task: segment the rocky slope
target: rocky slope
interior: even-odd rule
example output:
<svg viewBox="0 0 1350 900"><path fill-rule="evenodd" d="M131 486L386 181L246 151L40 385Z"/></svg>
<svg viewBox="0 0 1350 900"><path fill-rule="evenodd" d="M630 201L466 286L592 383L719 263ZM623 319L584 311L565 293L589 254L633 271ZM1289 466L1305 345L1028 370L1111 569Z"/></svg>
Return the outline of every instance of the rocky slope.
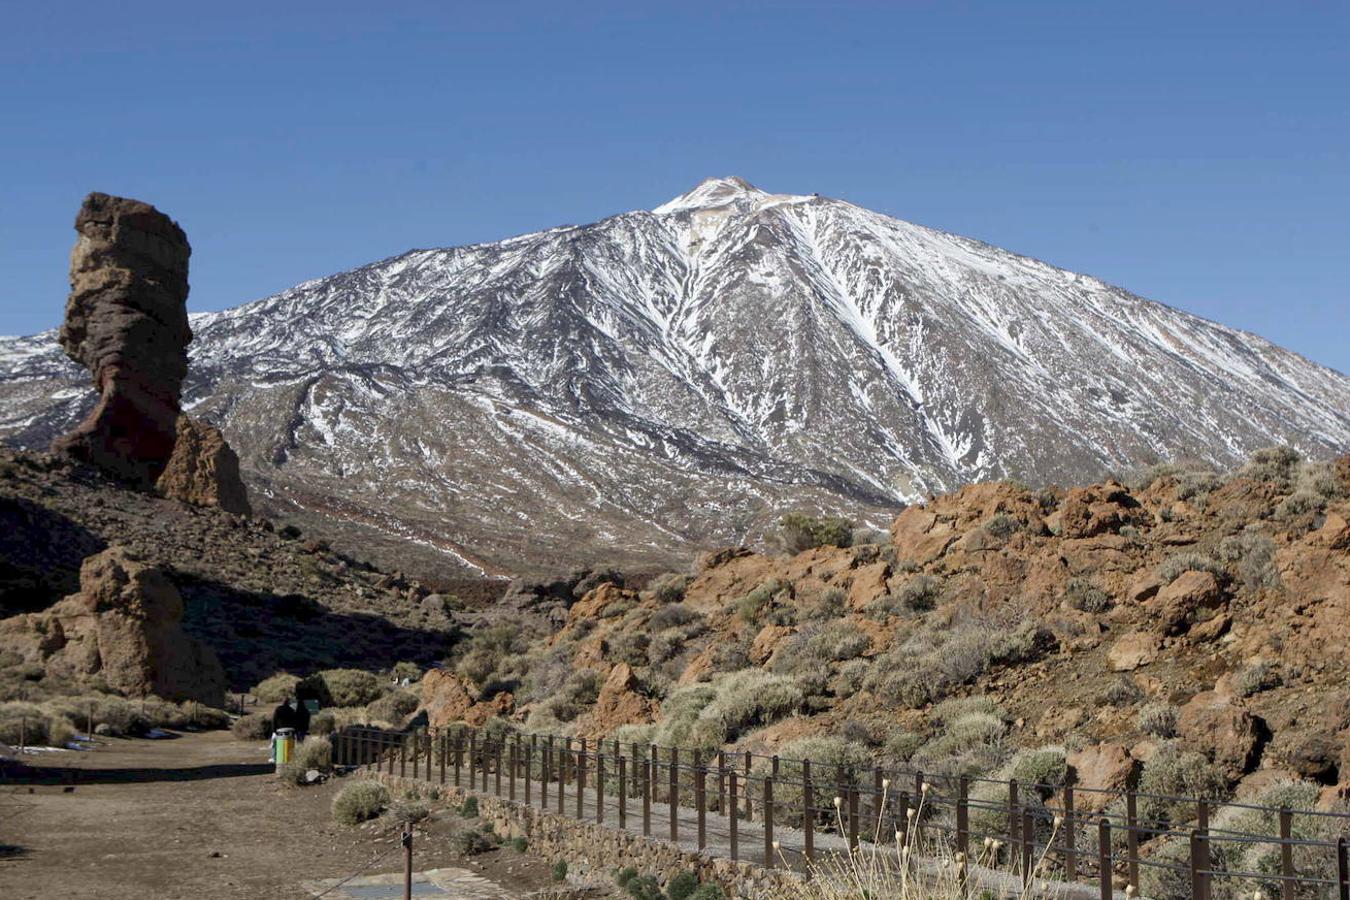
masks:
<svg viewBox="0 0 1350 900"><path fill-rule="evenodd" d="M733 548L704 556L695 575L662 577L640 592L605 584L576 599L538 591L515 597L517 615L482 629L456 651L457 669L424 682L423 701L436 723L504 717L523 729L711 748L730 747L839 759L887 758L931 771L998 772L1018 748L1049 747L1044 758L1080 766L1084 784L1148 772L1165 779L1178 758L1205 777L1205 790L1255 791L1285 780L1303 780L1329 804L1350 800L1350 711L1342 689L1350 669L1350 651L1342 638L1350 603L1350 456L1331 464L1299 464L1293 454L1270 450L1233 477L1160 467L1128 485L1109 482L1070 490L1034 492L1010 483L979 483L903 511L884 543L774 557ZM1195 793L1195 785L1154 783L1156 793Z"/></svg>
<svg viewBox="0 0 1350 900"><path fill-rule="evenodd" d="M153 607L181 603L182 633L219 657L231 691L245 690L280 669L303 673L339 666L384 669L403 659L429 664L442 658L454 640L460 600L394 573L382 572L329 549L327 544L258 520L132 491L98 470L56 455L0 452L0 670L36 661L55 675L97 675L99 667L84 661L102 641L151 643L165 652L152 655L162 662L191 651L191 645L166 631L176 618ZM34 657L32 637L37 618L72 623L68 648L48 647ZM93 623L88 615L116 606L151 623L145 634L128 637L113 623ZM100 589L138 579L154 583L126 602L111 603ZM87 574L82 588L81 567L108 556L137 577ZM175 690L168 671L160 682L152 671L144 679L165 696L198 692ZM131 679L122 684L104 671L107 685L139 693Z"/></svg>
<svg viewBox="0 0 1350 900"><path fill-rule="evenodd" d="M429 572L471 566L497 573L576 563L670 565L715 542L751 543L788 507L842 512L883 525L901 504L972 481L1015 475L1032 484L1081 482L1150 458L1192 458L1227 468L1258 447L1285 442L1320 457L1350 449L1350 379L1264 341L1040 262L828 198L769 194L736 179L715 179L658 208L487 244L407 254L312 282L228 312L196 316L185 400L195 414L220 425L239 452L255 505L332 535L339 544ZM42 446L83 416L93 399L48 333L0 344L0 435L22 447Z"/></svg>

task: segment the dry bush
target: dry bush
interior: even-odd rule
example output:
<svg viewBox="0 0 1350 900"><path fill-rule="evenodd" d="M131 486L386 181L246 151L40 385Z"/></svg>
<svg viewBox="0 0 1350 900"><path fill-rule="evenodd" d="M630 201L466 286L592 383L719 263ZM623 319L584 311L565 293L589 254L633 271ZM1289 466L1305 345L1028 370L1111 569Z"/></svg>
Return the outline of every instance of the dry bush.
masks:
<svg viewBox="0 0 1350 900"><path fill-rule="evenodd" d="M1170 738L1175 736L1178 718L1178 710L1175 706L1161 702L1153 702L1145 705L1138 713L1137 722L1139 729L1152 736L1163 738Z"/></svg>
<svg viewBox="0 0 1350 900"><path fill-rule="evenodd" d="M667 573L654 579L648 584L647 589L658 601L664 604L672 604L680 602L684 597L686 589L692 580L691 576L674 573Z"/></svg>
<svg viewBox="0 0 1350 900"><path fill-rule="evenodd" d="M402 727L405 719L415 711L420 703L420 697L415 693L402 689L395 689L389 691L366 707L366 712L369 719L375 722L381 722L395 728Z"/></svg>
<svg viewBox="0 0 1350 900"><path fill-rule="evenodd" d="M273 725L271 716L266 714L254 713L245 715L235 720L231 727L231 731L234 737L240 740L266 740L272 735Z"/></svg>
<svg viewBox="0 0 1350 900"><path fill-rule="evenodd" d="M264 703L279 703L295 696L297 687L301 681L299 677L283 672L279 672L263 680L248 692Z"/></svg>
<svg viewBox="0 0 1350 900"><path fill-rule="evenodd" d="M790 513L781 519L782 541L788 552L796 553L822 546L849 547L853 532L853 523L847 519L826 517L814 517L799 513Z"/></svg>
<svg viewBox="0 0 1350 900"><path fill-rule="evenodd" d="M378 817L390 801L389 791L381 784L373 781L363 780L345 785L332 800L332 815L339 824L352 825Z"/></svg>

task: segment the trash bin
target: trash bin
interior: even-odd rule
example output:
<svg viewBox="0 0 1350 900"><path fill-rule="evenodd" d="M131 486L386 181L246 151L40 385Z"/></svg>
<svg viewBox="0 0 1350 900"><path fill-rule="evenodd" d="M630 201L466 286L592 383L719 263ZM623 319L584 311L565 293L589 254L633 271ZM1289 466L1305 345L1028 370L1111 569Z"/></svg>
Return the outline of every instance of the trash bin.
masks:
<svg viewBox="0 0 1350 900"><path fill-rule="evenodd" d="M273 736L273 750L272 759L278 770L285 764L290 762L294 754L296 740L294 728L284 727L277 730Z"/></svg>

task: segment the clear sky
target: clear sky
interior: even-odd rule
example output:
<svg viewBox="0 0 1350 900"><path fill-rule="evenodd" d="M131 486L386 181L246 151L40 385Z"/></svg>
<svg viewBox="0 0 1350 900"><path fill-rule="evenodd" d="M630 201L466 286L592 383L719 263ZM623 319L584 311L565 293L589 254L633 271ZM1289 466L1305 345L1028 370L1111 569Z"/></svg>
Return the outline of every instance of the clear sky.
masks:
<svg viewBox="0 0 1350 900"><path fill-rule="evenodd" d="M736 174L769 191L824 194L1022 252L1234 326L1253 330L1325 364L1350 373L1350 3L1129 2L522 3L111 3L3 1L0 57L0 333L30 333L60 322L73 217L85 192L97 190L148 199L180 221L193 244L191 309L219 309L412 248L477 242L657 205L709 176Z"/></svg>

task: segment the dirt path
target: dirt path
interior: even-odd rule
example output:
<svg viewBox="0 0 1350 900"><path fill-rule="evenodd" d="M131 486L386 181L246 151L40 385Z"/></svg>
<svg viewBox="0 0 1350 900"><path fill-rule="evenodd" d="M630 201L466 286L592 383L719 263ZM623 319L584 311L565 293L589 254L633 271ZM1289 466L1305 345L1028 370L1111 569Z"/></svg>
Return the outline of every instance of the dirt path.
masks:
<svg viewBox="0 0 1350 900"><path fill-rule="evenodd" d="M341 781L304 789L283 785L272 775L264 744L236 742L226 731L184 735L172 740L113 740L95 753L58 752L35 760L49 777L40 785L0 781L0 844L17 848L0 853L0 897L16 900L62 897L77 900L144 900L148 898L310 898L300 882L346 876L397 842L389 827L348 828L333 823L328 806ZM487 877L516 896L549 885L548 864L506 849L464 860L450 848L449 836L463 825L453 814L436 813L415 840L415 868L461 867ZM397 852L371 872L401 870Z"/></svg>

